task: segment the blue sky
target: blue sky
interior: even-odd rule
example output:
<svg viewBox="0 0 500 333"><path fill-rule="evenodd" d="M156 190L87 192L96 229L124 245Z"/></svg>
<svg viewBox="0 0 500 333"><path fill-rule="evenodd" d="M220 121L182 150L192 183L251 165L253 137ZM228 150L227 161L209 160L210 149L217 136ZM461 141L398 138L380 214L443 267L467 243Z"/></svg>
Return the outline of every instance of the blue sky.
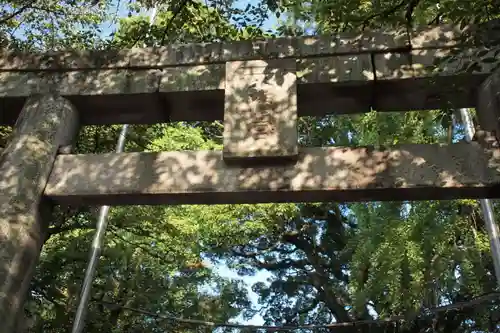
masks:
<svg viewBox="0 0 500 333"><path fill-rule="evenodd" d="M271 275L266 271L262 270L253 276L249 277L247 276L243 277L239 276L236 272L232 271L226 266L221 264L214 267L215 271L222 276L227 278L241 280L247 285L247 289L249 298L254 305L258 305L258 295L254 293L251 289L252 285L258 282L265 282ZM242 320L241 316L234 319L235 321L251 325L260 325L264 323L264 321L261 316L257 314L256 316L249 320ZM211 265L210 263L207 264Z"/></svg>
<svg viewBox="0 0 500 333"><path fill-rule="evenodd" d="M114 1L113 5L110 9L110 13L118 13L117 17L126 17L128 13L127 4L125 1ZM278 21L275 15L269 12L269 18L263 23L263 28L267 30L275 30ZM103 36L107 36L116 29L116 25L111 22L106 22L101 25L102 32ZM245 9L248 4L257 4L260 0L235 0L235 6L241 9ZM150 12L146 13L143 14L150 14Z"/></svg>

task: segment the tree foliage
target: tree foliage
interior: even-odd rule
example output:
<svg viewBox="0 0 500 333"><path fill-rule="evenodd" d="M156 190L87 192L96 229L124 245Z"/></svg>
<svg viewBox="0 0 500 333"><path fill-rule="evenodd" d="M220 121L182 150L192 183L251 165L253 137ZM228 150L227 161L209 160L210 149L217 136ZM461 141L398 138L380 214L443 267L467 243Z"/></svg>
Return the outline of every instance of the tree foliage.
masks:
<svg viewBox="0 0 500 333"><path fill-rule="evenodd" d="M191 332L199 328L128 312L123 307L146 309L156 313L221 322L243 315L247 319L259 312L267 324L324 324L404 315L408 320L402 325L366 326L367 330L418 332L430 329L441 332L495 331L499 303L452 311L438 316L424 316L425 311L448 302L461 302L496 289L487 235L478 205L472 200L449 201L247 205L114 207L88 311L87 332ZM34 51L68 48L82 48L155 46L176 42L212 42L271 37L275 35L326 34L354 30L448 23L486 22L499 18L498 1L404 0L311 0L253 1L243 6L230 0L216 1L128 2L72 0L0 1L0 33L3 48ZM59 207L51 224L26 308L30 332L65 332L70 331L97 217L96 207L76 209ZM301 119L299 123L300 143L305 146L394 145L404 143L435 143L450 144L461 138L461 128L452 122L450 109L422 112L390 113L371 112L359 115ZM126 151L221 150L222 123L198 122L130 127ZM81 153L101 153L113 150L121 126L86 126L81 130L77 151ZM259 298L258 304L251 303L241 280L222 277L212 265L225 265L245 278L265 270L271 277L252 286ZM279 16L278 26L273 30L263 23L274 15ZM156 5L158 13L151 25L145 11ZM118 28L108 35L102 27L115 22ZM0 144L8 137L9 129L2 129ZM124 6L127 15L117 14L116 8Z"/></svg>

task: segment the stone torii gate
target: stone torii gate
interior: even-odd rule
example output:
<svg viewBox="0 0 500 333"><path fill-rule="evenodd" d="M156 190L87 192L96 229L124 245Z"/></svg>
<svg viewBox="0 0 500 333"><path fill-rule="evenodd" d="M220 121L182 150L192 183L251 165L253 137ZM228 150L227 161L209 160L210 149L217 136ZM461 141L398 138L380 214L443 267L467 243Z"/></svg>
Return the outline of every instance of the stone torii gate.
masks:
<svg viewBox="0 0 500 333"><path fill-rule="evenodd" d="M438 145L400 145L392 147L335 147L299 148L297 142L297 117L361 113L375 109L379 111L425 110L446 107L476 107L483 130L498 133L498 80L487 62L473 71L463 72L463 61L471 59L478 49L475 27L440 26L412 31L372 31L359 34L349 33L332 36L289 38L216 44L197 44L117 51L89 52L66 52L39 55L7 54L0 57L0 124L15 124L15 130L0 159L0 333L13 331L16 320L20 315L35 265L45 239L52 205L211 204L228 203L409 200L500 197L500 152L493 139L468 144ZM70 147L81 125L93 124L151 124L164 122L224 120L224 148L223 152L201 151L72 155ZM457 50L461 52L452 62L438 66L436 61Z"/></svg>

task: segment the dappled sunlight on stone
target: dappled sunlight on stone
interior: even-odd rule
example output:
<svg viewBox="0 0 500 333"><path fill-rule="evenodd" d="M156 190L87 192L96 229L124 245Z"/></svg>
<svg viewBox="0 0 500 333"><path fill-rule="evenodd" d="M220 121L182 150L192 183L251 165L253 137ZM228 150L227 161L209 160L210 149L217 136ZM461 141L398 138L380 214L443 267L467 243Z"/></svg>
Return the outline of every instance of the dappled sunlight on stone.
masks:
<svg viewBox="0 0 500 333"><path fill-rule="evenodd" d="M406 29L346 32L328 36L312 36L240 41L221 43L180 44L139 49L95 51L64 51L43 55L39 54L5 53L0 57L0 76L3 83L0 94L8 103L0 115L0 124L13 124L22 107L25 98L34 94L56 92L70 99L77 108L86 110L82 115L83 124L110 124L127 123L148 124L172 121L210 121L223 119L226 62L259 60L296 61L298 116L321 116L329 113L344 114L366 112L372 108L382 111L421 110L443 107L471 107L475 105L475 90L497 62L477 67L476 60L486 57L495 57L494 53L481 49L487 41L480 27L470 26L463 28L453 25L443 25L438 27L418 28L411 32ZM444 60L444 56L457 51L453 61Z"/></svg>
<svg viewBox="0 0 500 333"><path fill-rule="evenodd" d="M227 166L223 161L221 152L174 152L85 155L62 155L57 158L50 180L46 188L46 195L60 203L81 204L105 203L113 205L120 204L237 203L250 203L280 201L333 201L398 200L451 197L465 197L469 198L487 196L491 188L496 186L500 181L499 171L500 155L496 150L488 150L477 144L458 144L449 146L412 144L379 150L373 147L348 148L344 147L301 149L298 162L274 166Z"/></svg>
<svg viewBox="0 0 500 333"><path fill-rule="evenodd" d="M74 107L64 98L48 95L31 97L26 103L18 119L10 141L2 152L0 160L0 208L2 213L0 217L0 296L0 312L4 315L8 313L19 313L22 309L34 268L47 233L48 221L41 207L43 192L52 167L53 161L60 145L65 145L75 136L79 117ZM13 328L15 316L11 318L3 318L5 327Z"/></svg>
<svg viewBox="0 0 500 333"><path fill-rule="evenodd" d="M225 108L224 119L224 160L229 161L243 161L249 158L275 158L297 155L297 117L296 64L294 60L266 61L258 60L245 62L228 62L226 66Z"/></svg>

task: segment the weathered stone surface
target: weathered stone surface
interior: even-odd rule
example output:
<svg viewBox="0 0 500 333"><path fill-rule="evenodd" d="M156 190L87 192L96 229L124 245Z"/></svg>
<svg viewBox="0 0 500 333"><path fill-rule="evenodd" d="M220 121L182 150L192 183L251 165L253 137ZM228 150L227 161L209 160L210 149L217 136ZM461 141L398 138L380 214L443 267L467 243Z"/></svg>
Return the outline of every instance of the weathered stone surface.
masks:
<svg viewBox="0 0 500 333"><path fill-rule="evenodd" d="M300 149L299 159L295 164L270 167L244 167L226 166L222 158L222 152L204 151L86 155L62 155L58 157L45 192L46 196L60 203L104 205L149 204L216 204L227 203L353 201L384 200L410 200L499 197L500 172L500 149L484 149L477 143L467 144L463 143L448 146L430 145L404 145L378 150L372 147L348 148L344 147Z"/></svg>
<svg viewBox="0 0 500 333"><path fill-rule="evenodd" d="M366 31L361 33L353 32L343 32L339 34L301 37L296 37L296 52L294 52L294 56L303 58L312 57L330 56L335 55L358 54L374 52L378 52L384 50L389 50L400 49L409 47L409 39L406 30L393 30L389 31Z"/></svg>
<svg viewBox="0 0 500 333"><path fill-rule="evenodd" d="M325 116L325 111L331 114L348 114L369 112L372 105L373 98L374 78L370 54L358 54L322 58L300 59L297 64L298 96L298 110L299 116Z"/></svg>
<svg viewBox="0 0 500 333"><path fill-rule="evenodd" d="M280 58L297 56L297 40L294 38L279 38L271 40L253 40L237 41L221 43L203 43L181 44L173 44L168 46L142 49L133 49L129 51L130 61L131 66L138 67L151 66L158 67L162 67L184 65L206 65L238 60L250 60L266 58Z"/></svg>
<svg viewBox="0 0 500 333"><path fill-rule="evenodd" d="M63 98L47 95L30 98L26 103L15 126L15 130L10 142L2 153L0 163L0 253L0 318L2 318L1 333L13 333L16 321L23 313L23 304L29 288L31 277L43 244L47 235L48 222L46 214L51 206L42 202L42 194L48 178L59 146L70 143L76 134L78 126L78 114L71 104Z"/></svg>
<svg viewBox="0 0 500 333"><path fill-rule="evenodd" d="M441 71L441 75L452 75L457 73L460 68L460 59L450 63L443 64L440 60L447 56L451 55L452 49L424 49L422 50L416 50L409 52L387 53L374 55L375 71L378 80L391 80L426 77L437 74L438 66Z"/></svg>
<svg viewBox="0 0 500 333"><path fill-rule="evenodd" d="M455 76L467 74L481 74L488 75L495 67L498 62L483 62L482 59L487 58L494 58L494 51L485 49L450 49L428 49L414 50L410 52L396 53L387 53L374 55L376 73L377 79L384 80L392 80L408 78L423 78L431 76Z"/></svg>
<svg viewBox="0 0 500 333"><path fill-rule="evenodd" d="M326 114L346 114L367 112L372 108L382 111L399 111L431 109L445 107L475 107L477 100L475 95L479 86L499 62L495 57L494 51L486 49L463 49L458 57L457 49L449 48L441 49L423 48L407 52L392 52L369 54L346 54L328 57L297 58L297 103L299 116L322 116ZM0 89L0 123L10 125L20 112L25 98L35 94L55 92L67 97L83 111L82 120L84 124L101 124L134 123L147 124L169 121L201 121L222 120L224 111L225 65L220 64L167 67L161 69L120 69L23 72L9 71L0 71L0 77L3 83ZM328 51L328 47L340 49L348 44L334 44L325 37L309 38L285 39L278 48L284 57L294 53L297 48L307 56ZM271 44L264 41L251 41L247 46L250 53L254 45L267 52ZM85 63L85 59L78 60L71 52L61 61L68 64ZM123 52L115 56L117 63L122 65L129 62ZM309 43L309 48L302 49L291 41ZM225 57L229 59L235 55L227 51ZM46 66L50 61L46 59L42 63ZM275 61L292 61L290 58ZM216 44L222 47L227 44Z"/></svg>
<svg viewBox="0 0 500 333"><path fill-rule="evenodd" d="M485 47L493 45L497 45L500 40L498 34L500 30L500 19L498 18L476 24L471 24L464 26L457 24L446 24L430 27L418 27L411 32L411 43L413 49L440 48L473 47Z"/></svg>
<svg viewBox="0 0 500 333"><path fill-rule="evenodd" d="M286 38L218 43L206 43L176 44L160 47L124 50L84 51L69 51L40 54L5 53L0 56L0 70L37 70L51 68L70 70L83 69L117 69L131 66L135 69L155 69L174 66L219 64L230 61L239 61L265 59L280 59L290 57L328 56L363 53L377 53L382 51L393 52L399 52L411 46L415 49L426 48L449 48L464 44L464 36L466 41L470 41L469 35L482 33L473 26L463 28L453 25L444 25L437 27L422 27L409 32L405 29L355 32L344 32L329 36L325 36ZM474 39L476 45L488 42L483 37Z"/></svg>
<svg viewBox="0 0 500 333"><path fill-rule="evenodd" d="M289 57L304 57L325 55L326 56L365 53L376 51L409 48L409 35L406 30L387 30L385 31L368 31L361 33L353 33L349 32L332 35L299 37L286 37L271 39L237 41L221 43L205 43L177 44L161 47L134 49L122 52L118 58L122 63L126 57L131 67L156 67L161 68L170 66L189 65L204 65L224 62L266 59L281 59ZM105 62L105 66L109 67L111 63Z"/></svg>
<svg viewBox="0 0 500 333"><path fill-rule="evenodd" d="M123 50L109 49L111 50L99 51L86 50L72 51L64 51L57 54L54 58L53 63L53 67L71 70L84 69L82 70L101 69L124 69L132 65L131 62L132 58L130 50Z"/></svg>
<svg viewBox="0 0 500 333"><path fill-rule="evenodd" d="M135 67L142 67L147 66L160 67L176 65L197 64L212 63L215 61L219 61L221 54L221 48L222 44L215 43L211 44L207 43L194 43L190 44L174 44L166 46L141 49L133 49L129 50L130 64Z"/></svg>
<svg viewBox="0 0 500 333"><path fill-rule="evenodd" d="M59 92L63 95L95 95L118 94L123 94L128 82L128 74L126 70L94 70L90 71L77 71L65 72L59 86Z"/></svg>
<svg viewBox="0 0 500 333"><path fill-rule="evenodd" d="M369 52L372 48L374 39L377 39L380 43L378 48L389 49L393 46L401 46L399 37L394 38L394 31L389 44L385 43L390 39L383 33L376 32L356 33L348 33L314 36L283 37L272 39L259 40L251 42L247 41L235 42L226 45L233 45L236 47L224 47L224 57L220 60L229 61L235 61L252 60L263 57L267 58L276 59L291 57L313 57L353 54L364 52Z"/></svg>
<svg viewBox="0 0 500 333"><path fill-rule="evenodd" d="M58 82L60 81L61 73L55 72L0 72L0 79L2 83L0 86L0 97L27 97L36 94L43 94L56 92L59 86Z"/></svg>
<svg viewBox="0 0 500 333"><path fill-rule="evenodd" d="M231 62L226 63L226 75L224 125L224 158L228 160L252 158L275 158L296 156L298 152L297 113L296 68L295 59L287 60Z"/></svg>
<svg viewBox="0 0 500 333"><path fill-rule="evenodd" d="M481 74L488 75L495 68L496 62L486 62L482 61L484 58L495 57L493 50L478 48L466 48L462 49L448 49L416 50L412 51L412 61L416 76L420 77L424 77L429 74L443 76L455 76L467 74Z"/></svg>
<svg viewBox="0 0 500 333"><path fill-rule="evenodd" d="M390 53L378 54L374 56L375 73L377 80L384 80L403 79L410 78L414 77L414 71L412 67L411 53L407 52L401 53Z"/></svg>
<svg viewBox="0 0 500 333"><path fill-rule="evenodd" d="M436 61L454 51L453 49L415 50L411 53L381 53L373 55L377 77L375 81L370 54L358 54L310 59L297 59L297 99L299 116L322 116L328 114L346 114L367 112L372 108L382 111L398 111L431 109L441 107L475 107L477 100L475 95L478 88L497 62L480 62L486 57L494 57L493 51L469 50L453 61ZM0 89L0 124L12 124L21 110L25 98L34 94L55 91L67 97L82 110L82 122L86 124L105 124L132 123L149 124L168 121L210 121L223 119L225 79L225 67L222 63L204 66L184 66L147 70L133 69L56 72L52 71L32 73L0 72L0 77L4 83ZM292 61L290 58L274 61Z"/></svg>
<svg viewBox="0 0 500 333"><path fill-rule="evenodd" d="M162 70L159 92L194 91L205 91L220 89L224 89L225 85L225 65L207 65L209 66L176 67L166 68Z"/></svg>
<svg viewBox="0 0 500 333"><path fill-rule="evenodd" d="M478 89L478 103L476 109L479 125L483 131L491 132L500 140L500 70L497 70L490 75Z"/></svg>
<svg viewBox="0 0 500 333"><path fill-rule="evenodd" d="M23 96L27 97L33 94L48 92L49 81L53 85L53 89L63 95L96 95L148 93L157 91L164 92L195 91L207 91L225 88L225 65L217 65L203 66L171 67L160 70L128 70L122 69L74 71L62 72L0 72L0 77L3 83L0 87L0 97L12 97ZM309 83L359 81L373 80L373 74L371 64L370 55L364 54L299 60L297 64L299 83Z"/></svg>
<svg viewBox="0 0 500 333"><path fill-rule="evenodd" d="M4 97L8 96L9 97L28 96L32 94L37 92L37 87L39 86L40 78L36 73L12 72L0 72L0 79L2 83L0 86L0 96Z"/></svg>
<svg viewBox="0 0 500 333"><path fill-rule="evenodd" d="M347 83L355 81L370 81L374 79L373 71L371 62L371 58L369 54L361 54L359 55L351 55L321 58L301 59L297 65L297 74L300 83L317 83L324 82Z"/></svg>
<svg viewBox="0 0 500 333"><path fill-rule="evenodd" d="M58 85L58 90L61 95L94 95L125 94L152 93L158 91L160 79L162 74L160 70L98 70L94 71L75 71L63 73L60 83Z"/></svg>
<svg viewBox="0 0 500 333"><path fill-rule="evenodd" d="M421 49L410 52L377 54L373 56L377 81L377 87L375 93L375 108L389 111L418 110L441 108L450 108L471 107L476 104L475 91L488 74L490 70L491 64L476 68L472 71L468 68L478 56L469 50L465 50L458 53L451 49Z"/></svg>
<svg viewBox="0 0 500 333"><path fill-rule="evenodd" d="M343 38L338 35L323 35L321 36L311 36L297 37L295 45L301 57L306 57L314 55L324 55L334 53L345 53L354 51L358 52L360 47L356 40L354 42L352 36L345 37Z"/></svg>
<svg viewBox="0 0 500 333"><path fill-rule="evenodd" d="M0 54L0 69L5 70L38 70L46 66L47 58L47 54L32 54L24 53L9 51L5 51Z"/></svg>
<svg viewBox="0 0 500 333"><path fill-rule="evenodd" d="M35 94L42 94L53 92L63 95L100 95L150 93L159 91L159 84L163 74L161 70L94 70L92 71L48 72L0 72L0 78L3 82L0 86L0 97L28 97Z"/></svg>
<svg viewBox="0 0 500 333"><path fill-rule="evenodd" d="M427 27L418 27L411 32L411 45L413 49L440 48L456 47L464 44L467 40L465 37L473 31L475 26L471 26L460 27L460 25L454 24L443 24L443 25Z"/></svg>
<svg viewBox="0 0 500 333"><path fill-rule="evenodd" d="M82 50L40 53L23 53L7 51L0 54L0 70L7 70L37 71L49 69L74 70L108 69L127 68L130 64L131 56L129 50L106 50L102 51Z"/></svg>
<svg viewBox="0 0 500 333"><path fill-rule="evenodd" d="M374 31L366 31L358 35L357 39L359 40L361 51L365 53L395 50L410 49L410 36L406 28L404 29L382 29Z"/></svg>

